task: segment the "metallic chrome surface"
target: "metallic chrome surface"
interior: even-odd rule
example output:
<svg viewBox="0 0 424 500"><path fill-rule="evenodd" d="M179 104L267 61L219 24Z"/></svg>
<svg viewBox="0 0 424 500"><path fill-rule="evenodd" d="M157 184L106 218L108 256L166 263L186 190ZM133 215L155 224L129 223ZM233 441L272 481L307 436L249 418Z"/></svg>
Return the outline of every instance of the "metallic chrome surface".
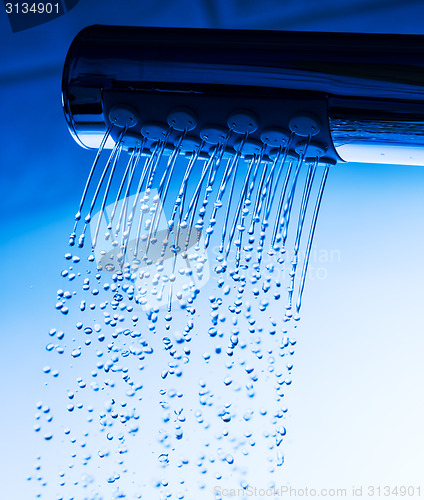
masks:
<svg viewBox="0 0 424 500"><path fill-rule="evenodd" d="M424 165L424 103L420 102L377 100L372 101L357 99L333 99L329 98L329 123L334 146L339 155L343 160L351 162L387 163L409 165Z"/></svg>
<svg viewBox="0 0 424 500"><path fill-rule="evenodd" d="M313 94L327 100L329 121L334 145L341 158L352 161L351 151L356 148L385 146L387 151L397 147L418 150L424 147L419 131L424 119L424 37L417 35L405 35L200 29L91 26L80 32L69 49L63 73L63 104L69 128L77 141L85 147L97 148L107 126L103 106L103 92L109 90L168 92L220 96L227 96L242 90L248 95L267 96L277 92L282 96L286 90ZM111 138L107 146L111 147L113 143Z"/></svg>

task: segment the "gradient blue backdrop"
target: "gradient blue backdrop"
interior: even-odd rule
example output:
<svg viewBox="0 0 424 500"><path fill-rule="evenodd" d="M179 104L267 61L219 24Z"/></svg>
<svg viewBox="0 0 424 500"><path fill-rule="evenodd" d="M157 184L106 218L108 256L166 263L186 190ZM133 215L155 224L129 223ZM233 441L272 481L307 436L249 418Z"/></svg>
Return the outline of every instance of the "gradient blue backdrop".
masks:
<svg viewBox="0 0 424 500"><path fill-rule="evenodd" d="M421 485L424 494L423 466L424 462L424 398L422 392L424 381L423 256L424 168L344 163L331 170L316 233L315 249L330 252L334 249L340 257L325 263L310 263L325 268L325 279L309 280L306 287L293 384L289 395L290 433L284 477L297 487L346 487L363 484ZM0 14L0 60L1 146L0 150L1 278L0 295L1 375L2 489L1 497L22 500L34 497L34 486L24 478L32 473L36 456L41 453L39 437L32 431L35 403L41 398L45 378L41 368L51 361L44 348L58 314L54 309L56 289L62 286L60 275L72 220L93 153L80 149L69 136L61 108L61 69L68 46L80 29L93 23L116 24L415 33L423 33L424 3L411 1L284 1L280 0L220 1L101 1L83 0L69 13L53 22L13 35L4 12Z"/></svg>

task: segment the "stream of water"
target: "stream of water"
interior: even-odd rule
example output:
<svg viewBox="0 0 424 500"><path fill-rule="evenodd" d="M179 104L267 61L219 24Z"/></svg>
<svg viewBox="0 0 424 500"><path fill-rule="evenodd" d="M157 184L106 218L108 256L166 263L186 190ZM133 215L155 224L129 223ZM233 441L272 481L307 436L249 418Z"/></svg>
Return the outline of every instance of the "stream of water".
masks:
<svg viewBox="0 0 424 500"><path fill-rule="evenodd" d="M46 376L45 399L37 404L35 430L46 441L31 480L35 482L39 498L72 499L151 498L170 499L225 498L224 488L247 494L254 484L272 488L282 477L289 412L285 400L292 378L297 330L315 229L329 168L321 157L308 157L307 146L300 156L281 146L269 157L262 151L246 154L242 139L237 150L229 153L224 140L205 155L198 139L188 148L185 133L170 147L166 138L147 151L144 143L127 152L122 141L124 129L112 152L103 152L109 129L94 160L78 209L56 299L57 325L48 332L47 350L51 352L51 365L44 367Z"/></svg>

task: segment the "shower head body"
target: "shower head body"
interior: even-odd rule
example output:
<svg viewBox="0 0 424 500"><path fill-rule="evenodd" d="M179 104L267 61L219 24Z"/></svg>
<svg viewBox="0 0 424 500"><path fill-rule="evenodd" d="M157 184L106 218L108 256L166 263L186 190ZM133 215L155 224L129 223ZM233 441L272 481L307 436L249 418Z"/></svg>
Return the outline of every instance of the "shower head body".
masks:
<svg viewBox="0 0 424 500"><path fill-rule="evenodd" d="M239 129L227 146L232 149L246 132L253 144L264 145L260 135L267 130L280 130L288 138L294 133L291 149L296 150L296 144L303 141L289 123L296 116L312 116L319 129L305 132L326 148L325 155L331 160L361 161L387 163L424 164L424 138L422 132L424 117L424 44L422 36L304 32L91 26L80 32L69 49L63 73L63 104L69 128L76 140L84 147L97 148L111 123L111 109L128 108L133 109L134 121L128 128L128 141L142 139L141 128L145 125L160 122L166 126L170 113L182 108L190 113L195 122L189 134L202 139L202 131L213 125L215 139L220 130L231 129L230 116L240 112L255 122L255 130ZM106 147L113 147L119 134L119 127L114 127ZM267 144L267 155L276 144Z"/></svg>
<svg viewBox="0 0 424 500"><path fill-rule="evenodd" d="M163 285L167 284L168 310L178 294L195 294L204 280L204 266L211 241L216 242L216 274L229 272L237 282L248 268L254 272L253 280L260 280L263 257L275 258L279 265L287 261L287 249L293 242L293 253L288 265L289 284L285 320L299 313L316 223L330 166L342 161L424 165L424 44L421 36L226 30L150 28L92 26L79 33L69 49L63 72L63 106L70 131L81 146L98 149L83 192L69 244L82 246L90 224L92 248L100 270L125 275L138 291L140 305L163 304ZM296 278L301 256L301 239L306 220L310 223L300 279ZM79 240L76 231L89 190L94 191ZM100 174L96 166L104 149L112 150ZM176 295L174 281L177 271L188 278ZM289 230L293 224L293 212L299 212L294 233ZM309 199L316 198L312 214L308 210ZM300 198L296 186L303 185ZM145 298L151 289L151 300ZM298 290L296 305L294 291Z"/></svg>

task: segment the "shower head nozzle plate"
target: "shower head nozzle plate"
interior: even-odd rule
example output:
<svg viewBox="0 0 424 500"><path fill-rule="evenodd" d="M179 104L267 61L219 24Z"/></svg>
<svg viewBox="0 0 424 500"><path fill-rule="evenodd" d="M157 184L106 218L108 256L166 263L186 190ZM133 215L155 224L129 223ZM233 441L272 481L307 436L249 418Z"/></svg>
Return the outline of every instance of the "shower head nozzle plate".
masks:
<svg viewBox="0 0 424 500"><path fill-rule="evenodd" d="M314 136L320 132L321 128L316 117L309 113L303 112L295 115L290 119L289 126L291 131L296 134L303 137Z"/></svg>
<svg viewBox="0 0 424 500"><path fill-rule="evenodd" d="M129 106L125 105L115 105L110 111L108 116L111 123L120 128L131 128L137 125L139 119L136 111Z"/></svg>

